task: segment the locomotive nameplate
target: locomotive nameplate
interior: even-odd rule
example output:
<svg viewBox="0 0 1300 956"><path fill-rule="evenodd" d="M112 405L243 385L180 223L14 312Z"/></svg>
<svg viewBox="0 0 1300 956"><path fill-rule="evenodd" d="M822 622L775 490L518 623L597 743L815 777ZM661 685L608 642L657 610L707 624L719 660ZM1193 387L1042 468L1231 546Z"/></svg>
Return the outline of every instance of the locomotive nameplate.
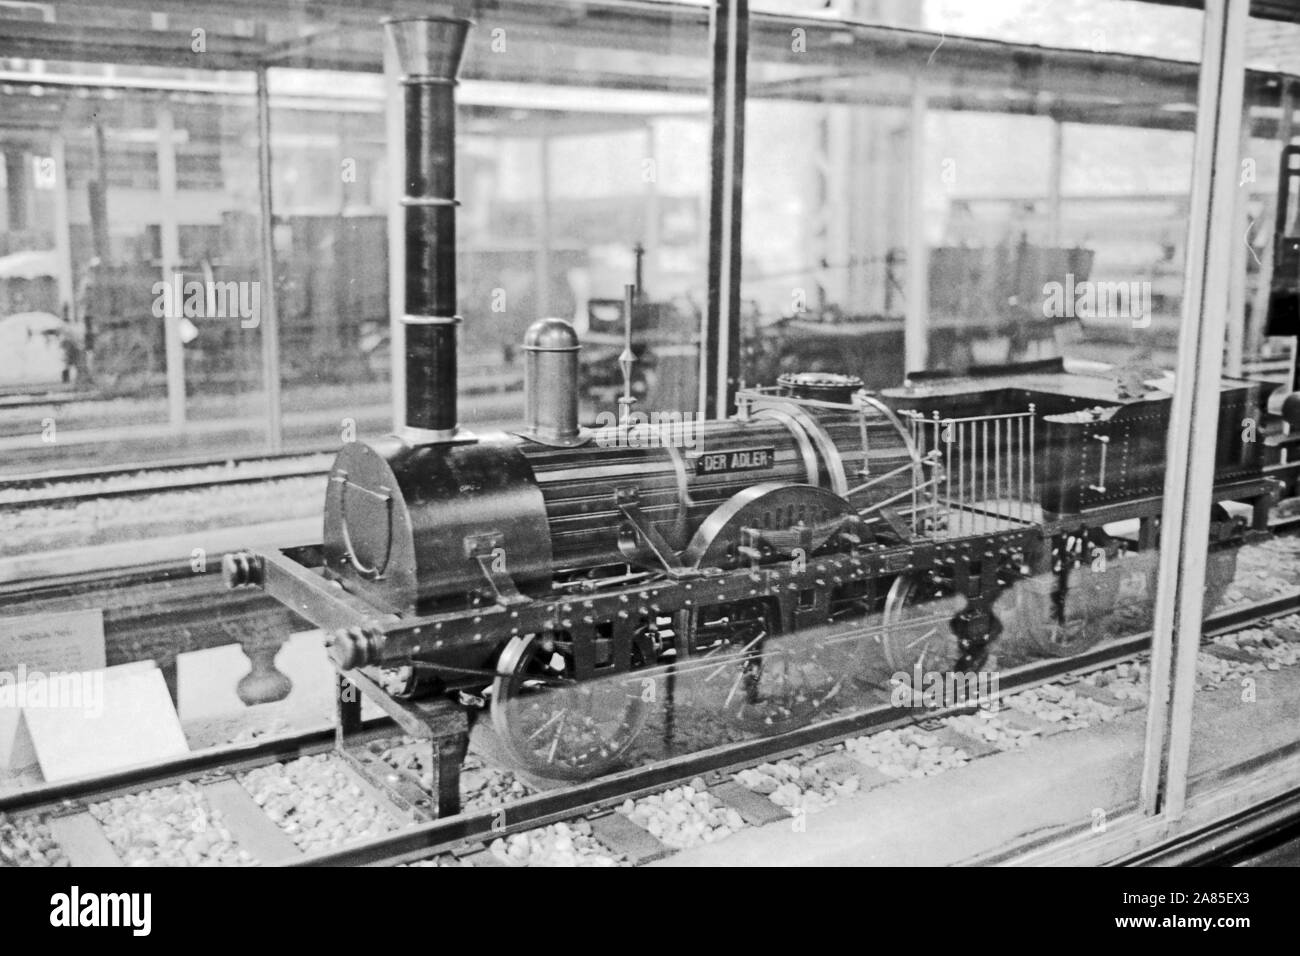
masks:
<svg viewBox="0 0 1300 956"><path fill-rule="evenodd" d="M771 446L759 448L737 449L727 451L704 453L695 458L695 472L697 476L736 472L765 470L773 468L775 464L775 448Z"/></svg>

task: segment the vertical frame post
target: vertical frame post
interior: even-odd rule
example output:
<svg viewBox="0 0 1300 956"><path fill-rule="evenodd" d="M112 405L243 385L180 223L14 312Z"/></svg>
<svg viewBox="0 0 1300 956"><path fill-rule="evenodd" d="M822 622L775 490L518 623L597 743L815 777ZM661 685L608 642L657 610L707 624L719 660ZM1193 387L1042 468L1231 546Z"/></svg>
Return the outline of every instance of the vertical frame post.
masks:
<svg viewBox="0 0 1300 956"><path fill-rule="evenodd" d="M1227 311L1227 340L1224 372L1230 377L1237 378L1242 376L1246 341L1247 261L1251 255L1248 232L1253 233L1249 217L1249 208L1252 184L1241 180L1241 157L1249 156L1252 134L1249 102L1243 101L1239 138L1238 161L1233 177L1236 184L1233 227L1241 239L1233 247L1229 284Z"/></svg>
<svg viewBox="0 0 1300 956"><path fill-rule="evenodd" d="M54 242L59 271L58 280L58 294L62 316L74 320L76 313L74 271L71 247L71 236L65 138L62 133L56 133L52 139L51 148L56 180L54 191Z"/></svg>
<svg viewBox="0 0 1300 956"><path fill-rule="evenodd" d="M1251 312L1251 320L1246 332L1246 349L1249 354L1258 355L1262 347L1271 294L1271 278L1274 269L1275 227L1279 197L1277 193L1268 193L1259 222L1260 228L1270 230L1268 240L1264 245ZM1280 80L1279 101L1280 115L1274 147L1286 147L1291 143L1294 133L1293 121L1296 104L1296 83L1284 75ZM1296 389L1297 375L1296 348L1293 347L1286 383L1291 390ZM1285 448L1282 453L1284 462L1291 458ZM1284 432L1290 433L1290 425L1283 425Z"/></svg>
<svg viewBox="0 0 1300 956"><path fill-rule="evenodd" d="M1051 119L1051 126L1048 185L1049 244L1055 248L1059 248L1063 240L1062 213L1062 192L1064 169L1064 122L1054 115Z"/></svg>
<svg viewBox="0 0 1300 956"><path fill-rule="evenodd" d="M177 196L174 119L170 104L164 101L160 103L156 117L157 153L160 211L160 235L163 281L170 286L173 274L181 269ZM180 303L176 302L163 319L167 394L170 426L175 430L183 427L186 420L186 390L183 346L180 336Z"/></svg>
<svg viewBox="0 0 1300 956"><path fill-rule="evenodd" d="M261 310L258 327L261 335L263 379L266 396L267 442L270 452L279 452L283 446L277 297L275 285L274 234L271 156L271 138L268 70L264 63L256 70L257 88L258 158L260 212L260 280L262 285Z"/></svg>
<svg viewBox="0 0 1300 956"><path fill-rule="evenodd" d="M927 97L923 78L919 74L914 77L909 115L908 132L906 291L904 323L904 374L926 370L928 363L929 329L929 301L928 252L925 233L924 195L925 141L924 131Z"/></svg>
<svg viewBox="0 0 1300 956"><path fill-rule="evenodd" d="M1178 819L1184 809L1205 576L1219 406L1219 391L1233 244L1242 241L1233 228L1244 84L1245 42L1249 0L1206 0L1181 334L1167 443L1169 467L1166 476L1151 664L1150 693L1140 803L1145 814L1163 812L1170 821Z"/></svg>
<svg viewBox="0 0 1300 956"><path fill-rule="evenodd" d="M740 374L741 338L740 317L741 241L747 48L748 44L748 0L715 0L711 10L710 29L713 57L710 213L708 277L708 302L701 344L700 410L707 418L722 419L734 412L735 394Z"/></svg>
<svg viewBox="0 0 1300 956"><path fill-rule="evenodd" d="M383 52L387 185L387 244L390 362L390 387L392 395L392 426L395 431L406 424L405 324L402 320L405 311L405 231L401 203L405 193L404 109L397 52L392 38L385 32Z"/></svg>

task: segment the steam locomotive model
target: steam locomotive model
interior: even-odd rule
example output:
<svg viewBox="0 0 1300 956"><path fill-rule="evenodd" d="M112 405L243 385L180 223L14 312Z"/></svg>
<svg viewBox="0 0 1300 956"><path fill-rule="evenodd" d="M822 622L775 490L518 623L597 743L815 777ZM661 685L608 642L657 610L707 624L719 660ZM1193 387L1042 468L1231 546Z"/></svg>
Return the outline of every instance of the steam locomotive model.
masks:
<svg viewBox="0 0 1300 956"><path fill-rule="evenodd" d="M518 765L549 778L585 778L610 770L626 755L643 723L656 680L689 676L716 681L718 705L727 718L767 733L790 728L835 699L869 651L897 668L978 669L1003 627L996 601L1020 583L1016 625L1045 653L1069 654L1101 636L1095 619L1114 603L1114 576L1092 573L1097 555L1152 555L1161 508L1169 392L1145 386L1121 398L1113 380L1069 373L1059 361L987 370L978 376L922 379L873 395L849 374L787 374L774 386L740 391L731 420L580 427L578 412L578 336L562 319L542 319L526 336L526 423L515 433L472 434L456 426L453 86L470 23L458 19L424 18L389 22L404 69L407 139L406 262L407 427L379 441L344 445L330 472L321 549L290 553L228 555L225 569L231 585L259 585L324 630L337 669L401 719L420 693L488 707L494 729ZM1224 383L1214 499L1250 506L1249 521L1216 504L1214 589L1230 580L1232 542L1263 523L1276 483L1263 473L1258 443L1243 440L1242 419L1263 420L1259 385L1232 380Z"/></svg>

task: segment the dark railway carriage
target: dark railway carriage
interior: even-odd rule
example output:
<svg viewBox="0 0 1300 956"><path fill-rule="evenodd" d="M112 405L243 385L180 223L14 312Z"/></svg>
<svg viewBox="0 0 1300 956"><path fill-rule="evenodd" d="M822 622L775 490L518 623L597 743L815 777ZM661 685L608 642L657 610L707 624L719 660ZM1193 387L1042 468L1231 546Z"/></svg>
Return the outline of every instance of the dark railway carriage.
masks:
<svg viewBox="0 0 1300 956"><path fill-rule="evenodd" d="M1046 654L1071 654L1100 640L1126 578L1145 577L1148 595L1154 594L1158 533L1166 467L1166 440L1171 405L1167 382L1133 383L1107 369L1072 375L1060 359L989 369L962 377L927 376L882 394L882 399L911 421L946 474L945 487L967 507L982 508L991 488L996 500L1011 478L999 472L1029 469L1030 517L1038 532L1025 557L1025 582L1016 589L1015 614L1018 635ZM1263 449L1264 395L1260 383L1225 379L1221 386L1206 607L1213 608L1233 578L1236 548L1250 532L1262 532L1279 483L1265 474ZM1007 445L1007 417L1027 412L1033 427L1022 457ZM1231 508L1228 501L1250 508Z"/></svg>

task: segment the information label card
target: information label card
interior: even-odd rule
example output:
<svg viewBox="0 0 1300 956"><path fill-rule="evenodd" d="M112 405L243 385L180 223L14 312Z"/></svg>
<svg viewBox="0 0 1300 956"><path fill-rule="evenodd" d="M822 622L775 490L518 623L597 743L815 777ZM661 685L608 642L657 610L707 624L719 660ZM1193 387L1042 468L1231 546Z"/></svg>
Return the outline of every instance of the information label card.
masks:
<svg viewBox="0 0 1300 956"><path fill-rule="evenodd" d="M77 672L102 669L106 666L105 642L102 609L90 609L61 613L20 616L0 616L0 671L16 672L20 668L30 671L55 672Z"/></svg>
<svg viewBox="0 0 1300 956"><path fill-rule="evenodd" d="M0 768L19 769L35 763L36 757L22 721L22 711L26 703L29 682L43 683L49 675L63 676L104 669L106 661L103 615L100 608L70 612L16 616L0 615Z"/></svg>

